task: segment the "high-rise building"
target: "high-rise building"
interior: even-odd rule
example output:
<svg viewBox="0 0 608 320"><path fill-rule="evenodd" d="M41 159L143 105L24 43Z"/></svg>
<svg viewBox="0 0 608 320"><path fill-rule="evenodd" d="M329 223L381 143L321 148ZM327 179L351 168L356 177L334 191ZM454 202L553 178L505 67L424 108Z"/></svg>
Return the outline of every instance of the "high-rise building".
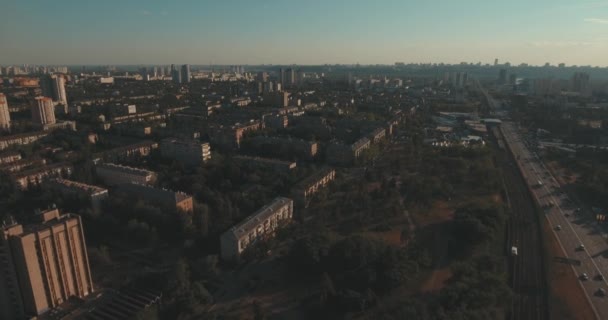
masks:
<svg viewBox="0 0 608 320"><path fill-rule="evenodd" d="M41 127L45 125L51 124L55 124L56 122L54 111L54 105L52 99L48 97L35 97L36 104L32 105L32 120L33 124Z"/></svg>
<svg viewBox="0 0 608 320"><path fill-rule="evenodd" d="M582 94L588 94L590 90L589 91L589 86L590 78L589 74L582 72L577 72L573 75L571 83L572 89L573 91L578 92Z"/></svg>
<svg viewBox="0 0 608 320"><path fill-rule="evenodd" d="M498 65L498 61L499 61L497 57L494 62L494 66L497 66Z"/></svg>
<svg viewBox="0 0 608 320"><path fill-rule="evenodd" d="M24 226L14 222L4 223L0 230L0 309L0 319L20 319L38 316L68 300L73 297L84 298L94 291L82 226L81 217L71 214L60 214L58 209L52 209L39 213L40 221L33 225Z"/></svg>
<svg viewBox="0 0 608 320"><path fill-rule="evenodd" d="M190 65L186 64L185 64L181 66L181 83L189 83L191 78Z"/></svg>
<svg viewBox="0 0 608 320"><path fill-rule="evenodd" d="M0 131L9 131L10 129L10 114L9 112L7 100L5 95L1 93L0 94Z"/></svg>
<svg viewBox="0 0 608 320"><path fill-rule="evenodd" d="M267 82L268 80L268 73L266 72L258 72L257 76L257 80L261 82Z"/></svg>
<svg viewBox="0 0 608 320"><path fill-rule="evenodd" d="M506 84L507 82L507 70L505 69L500 69L499 74L498 80L498 84Z"/></svg>
<svg viewBox="0 0 608 320"><path fill-rule="evenodd" d="M40 79L40 84L42 91L43 96L50 97L54 101L67 106L67 99L65 87L65 78L61 75L46 75Z"/></svg>
<svg viewBox="0 0 608 320"><path fill-rule="evenodd" d="M280 83L282 87L285 87L285 72L284 68L280 68L279 71L278 83Z"/></svg>
<svg viewBox="0 0 608 320"><path fill-rule="evenodd" d="M180 68L176 68L174 64L171 64L170 70L171 72L172 81L177 84L180 84L182 80L181 70Z"/></svg>

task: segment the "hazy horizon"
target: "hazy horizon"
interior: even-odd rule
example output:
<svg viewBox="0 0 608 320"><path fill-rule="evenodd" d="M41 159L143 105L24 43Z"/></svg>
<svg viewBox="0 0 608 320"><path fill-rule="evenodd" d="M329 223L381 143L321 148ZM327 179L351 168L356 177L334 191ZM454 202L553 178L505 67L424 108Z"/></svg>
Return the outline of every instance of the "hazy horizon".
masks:
<svg viewBox="0 0 608 320"><path fill-rule="evenodd" d="M1 64L96 65L159 65L188 63L194 65L290 65L359 64L366 65L404 63L438 63L457 64L461 62L492 64L497 57L500 63L542 65L546 63L586 66L607 66L608 44L608 1L588 1L542 0L531 3L523 0L496 3L478 0L460 1L435 0L427 2L388 0L378 2L337 0L287 1L272 0L261 3L233 0L220 3L208 1L185 1L170 3L160 1L132 2L109 1L90 3L72 0L59 2L0 0L3 13L0 22Z"/></svg>

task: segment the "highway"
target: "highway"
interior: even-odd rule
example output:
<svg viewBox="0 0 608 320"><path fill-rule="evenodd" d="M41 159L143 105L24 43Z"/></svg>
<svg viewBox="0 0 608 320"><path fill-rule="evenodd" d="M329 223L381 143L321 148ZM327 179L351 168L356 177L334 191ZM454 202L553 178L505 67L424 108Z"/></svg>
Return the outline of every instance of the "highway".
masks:
<svg viewBox="0 0 608 320"><path fill-rule="evenodd" d="M608 244L605 239L605 235L594 221L591 213L579 210L562 190L560 185L536 154L530 152L522 140L516 125L509 122L503 122L501 130L507 144L515 157L519 168L534 198L542 209L542 213L548 222L565 254L562 258L569 259L572 270L579 279L579 283L583 289L598 319L608 319L608 298L597 293L601 287L608 293L608 283L604 276L608 276ZM526 247L520 247L519 252L525 251ZM583 274L588 276L587 280L583 279ZM584 249L579 247L583 245Z"/></svg>

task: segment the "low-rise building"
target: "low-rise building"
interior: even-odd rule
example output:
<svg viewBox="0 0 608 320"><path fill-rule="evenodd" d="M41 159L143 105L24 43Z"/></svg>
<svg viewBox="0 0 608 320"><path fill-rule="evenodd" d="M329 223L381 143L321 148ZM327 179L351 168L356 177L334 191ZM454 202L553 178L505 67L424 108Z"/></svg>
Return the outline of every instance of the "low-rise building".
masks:
<svg viewBox="0 0 608 320"><path fill-rule="evenodd" d="M284 172L288 172L296 168L296 162L267 158L246 156L235 156L234 159L244 164L244 165L260 167L265 168L269 168L276 171Z"/></svg>
<svg viewBox="0 0 608 320"><path fill-rule="evenodd" d="M70 180L64 179L58 178L60 179L53 179L48 181L47 185L52 189L60 191L61 193L70 194L86 197L90 201L92 209L96 212L100 212L101 206L102 201L108 197L108 190L104 188Z"/></svg>
<svg viewBox="0 0 608 320"><path fill-rule="evenodd" d="M211 152L209 143L204 143L194 140L187 140L172 138L168 138L161 141L160 147L162 156L168 158L175 159L188 166L198 166L211 159Z"/></svg>
<svg viewBox="0 0 608 320"><path fill-rule="evenodd" d="M278 197L268 204L222 234L220 239L221 245L221 257L225 260L238 260L244 250L261 239L273 237L277 229L290 222L293 216L293 200L282 197Z"/></svg>
<svg viewBox="0 0 608 320"><path fill-rule="evenodd" d="M155 204L185 212L192 213L193 211L193 198L192 196L182 192L177 192L170 190L155 188L151 186L142 184L126 183L119 186L118 190L127 194L141 199L150 203Z"/></svg>
<svg viewBox="0 0 608 320"><path fill-rule="evenodd" d="M222 146L226 148L239 148L244 135L247 132L260 130L264 128L264 123L260 121L256 120L252 120L249 122L244 124L238 123L232 126L227 127L223 126L218 127L210 129L210 136L211 142L215 143Z"/></svg>
<svg viewBox="0 0 608 320"><path fill-rule="evenodd" d="M132 167L111 163L104 163L96 165L96 172L98 177L103 180L104 183L111 186L127 183L133 183L153 185L156 181L157 175L155 172L143 169Z"/></svg>
<svg viewBox="0 0 608 320"><path fill-rule="evenodd" d="M289 157L294 156L300 159L307 160L311 160L315 158L318 152L318 143L316 142L297 139L277 137L264 137L261 136L250 139L251 143L262 152L266 152L269 150L283 150L285 154L279 155L282 157Z"/></svg>
<svg viewBox="0 0 608 320"><path fill-rule="evenodd" d="M55 178L69 177L72 173L73 169L72 165L65 163L59 163L23 171L13 175L13 180L17 188L21 190L26 190L31 187L35 186L39 186L40 184L48 179Z"/></svg>
<svg viewBox="0 0 608 320"><path fill-rule="evenodd" d="M295 185L292 191L293 197L296 202L301 205L306 205L312 196L335 179L336 173L335 169L331 168L327 168L319 171L311 176L307 178Z"/></svg>

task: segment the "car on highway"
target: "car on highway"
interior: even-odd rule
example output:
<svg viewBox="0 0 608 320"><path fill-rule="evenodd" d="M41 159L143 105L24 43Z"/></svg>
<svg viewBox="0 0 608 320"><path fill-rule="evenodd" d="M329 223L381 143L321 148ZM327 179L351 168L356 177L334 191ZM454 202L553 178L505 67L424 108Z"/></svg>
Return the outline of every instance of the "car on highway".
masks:
<svg viewBox="0 0 608 320"><path fill-rule="evenodd" d="M577 248L578 251L583 251L585 250L585 246L582 244L580 244Z"/></svg>
<svg viewBox="0 0 608 320"><path fill-rule="evenodd" d="M602 274L598 274L596 277L597 280L600 281L604 281L604 276Z"/></svg>
<svg viewBox="0 0 608 320"><path fill-rule="evenodd" d="M587 274L586 273L582 273L580 277L581 280L588 280L589 278Z"/></svg>
<svg viewBox="0 0 608 320"><path fill-rule="evenodd" d="M563 230L562 229L561 225L557 225L555 229L559 231L559 230Z"/></svg>
<svg viewBox="0 0 608 320"><path fill-rule="evenodd" d="M596 292L596 295L599 296L605 296L606 293L604 289L603 288L599 288Z"/></svg>

